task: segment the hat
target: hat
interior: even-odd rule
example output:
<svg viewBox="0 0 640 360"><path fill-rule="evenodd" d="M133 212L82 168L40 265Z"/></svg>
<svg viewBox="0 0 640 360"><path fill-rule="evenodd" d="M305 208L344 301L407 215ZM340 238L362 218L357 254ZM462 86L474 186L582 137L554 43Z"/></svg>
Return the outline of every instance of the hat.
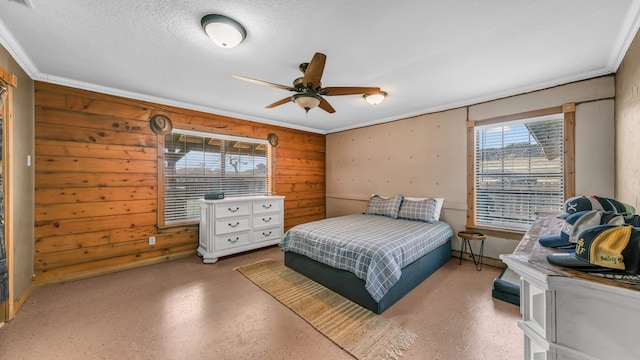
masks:
<svg viewBox="0 0 640 360"><path fill-rule="evenodd" d="M580 234L576 247L576 251L572 254L562 253L547 254L547 259L550 263L583 271L594 272L610 271L612 269L640 275L640 228L635 228L631 226L601 225L586 230Z"/></svg>
<svg viewBox="0 0 640 360"><path fill-rule="evenodd" d="M544 246L560 248L565 247L574 247L580 234L585 230L591 227L605 224L620 225L626 224L623 216L614 212L606 212L599 210L592 210L590 211L582 211L572 214L566 218L559 235L544 237L539 239L539 243Z"/></svg>
<svg viewBox="0 0 640 360"><path fill-rule="evenodd" d="M635 209L629 205L618 201L614 199L596 196L578 196L567 199L564 204L564 213L557 217L564 218L577 212L589 210L596 210L611 211L619 214L628 215L635 214Z"/></svg>
<svg viewBox="0 0 640 360"><path fill-rule="evenodd" d="M165 115L160 114L156 114L151 117L149 121L150 121L150 126L153 132L159 135L165 135L171 132L173 127L172 128L172 123L169 117Z"/></svg>
<svg viewBox="0 0 640 360"><path fill-rule="evenodd" d="M632 225L630 226L636 227L640 227L640 215L634 214L633 215L625 216L624 215L624 220L625 224Z"/></svg>

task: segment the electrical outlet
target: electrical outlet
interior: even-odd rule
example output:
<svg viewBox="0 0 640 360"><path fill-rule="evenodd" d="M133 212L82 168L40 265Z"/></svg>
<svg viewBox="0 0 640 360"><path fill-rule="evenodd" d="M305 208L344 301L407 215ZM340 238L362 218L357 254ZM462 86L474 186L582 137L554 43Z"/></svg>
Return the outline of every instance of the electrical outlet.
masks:
<svg viewBox="0 0 640 360"><path fill-rule="evenodd" d="M149 239L149 245L155 245L156 241L156 240L155 236L150 236Z"/></svg>

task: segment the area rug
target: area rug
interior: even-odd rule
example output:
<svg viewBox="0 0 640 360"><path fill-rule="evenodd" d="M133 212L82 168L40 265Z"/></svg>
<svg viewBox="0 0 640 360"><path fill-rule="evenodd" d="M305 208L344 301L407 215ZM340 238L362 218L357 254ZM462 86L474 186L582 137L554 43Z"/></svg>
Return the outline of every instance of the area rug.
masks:
<svg viewBox="0 0 640 360"><path fill-rule="evenodd" d="M302 318L317 330L359 360L375 359L398 359L410 346L417 336L411 332L343 297L276 261L271 259L267 259L254 263L235 268L254 283Z"/></svg>

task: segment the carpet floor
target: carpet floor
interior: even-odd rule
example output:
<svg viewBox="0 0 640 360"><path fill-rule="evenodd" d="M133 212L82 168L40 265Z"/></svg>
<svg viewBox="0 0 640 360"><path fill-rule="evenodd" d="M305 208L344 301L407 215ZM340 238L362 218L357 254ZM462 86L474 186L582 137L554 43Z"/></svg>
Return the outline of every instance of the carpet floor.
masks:
<svg viewBox="0 0 640 360"><path fill-rule="evenodd" d="M353 356L314 329L304 320L247 279L234 268L269 257L283 264L283 252L275 246L223 258L214 264L203 264L202 259L194 256L89 279L36 289L28 298L14 319L0 328L0 359L5 360L104 360L179 360L240 359L281 360L298 359L321 360L353 360ZM518 307L491 297L492 282L502 270L485 265L481 271L476 271L473 262L452 259L380 316L418 335L401 360L458 360L523 359L523 332L516 324L521 317Z"/></svg>

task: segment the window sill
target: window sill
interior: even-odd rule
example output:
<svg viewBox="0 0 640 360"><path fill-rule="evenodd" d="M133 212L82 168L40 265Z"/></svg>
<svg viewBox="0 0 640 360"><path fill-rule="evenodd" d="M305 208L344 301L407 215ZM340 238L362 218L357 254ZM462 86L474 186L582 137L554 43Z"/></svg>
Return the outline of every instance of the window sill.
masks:
<svg viewBox="0 0 640 360"><path fill-rule="evenodd" d="M496 228L479 226L466 226L466 230L472 232L478 232L483 233L488 236L514 240L521 240L524 235L526 231L511 230L505 229Z"/></svg>
<svg viewBox="0 0 640 360"><path fill-rule="evenodd" d="M158 225L157 227L159 231L167 230L167 231L178 228L181 228L197 226L199 225L199 221L186 221L184 222L178 222L167 224Z"/></svg>

